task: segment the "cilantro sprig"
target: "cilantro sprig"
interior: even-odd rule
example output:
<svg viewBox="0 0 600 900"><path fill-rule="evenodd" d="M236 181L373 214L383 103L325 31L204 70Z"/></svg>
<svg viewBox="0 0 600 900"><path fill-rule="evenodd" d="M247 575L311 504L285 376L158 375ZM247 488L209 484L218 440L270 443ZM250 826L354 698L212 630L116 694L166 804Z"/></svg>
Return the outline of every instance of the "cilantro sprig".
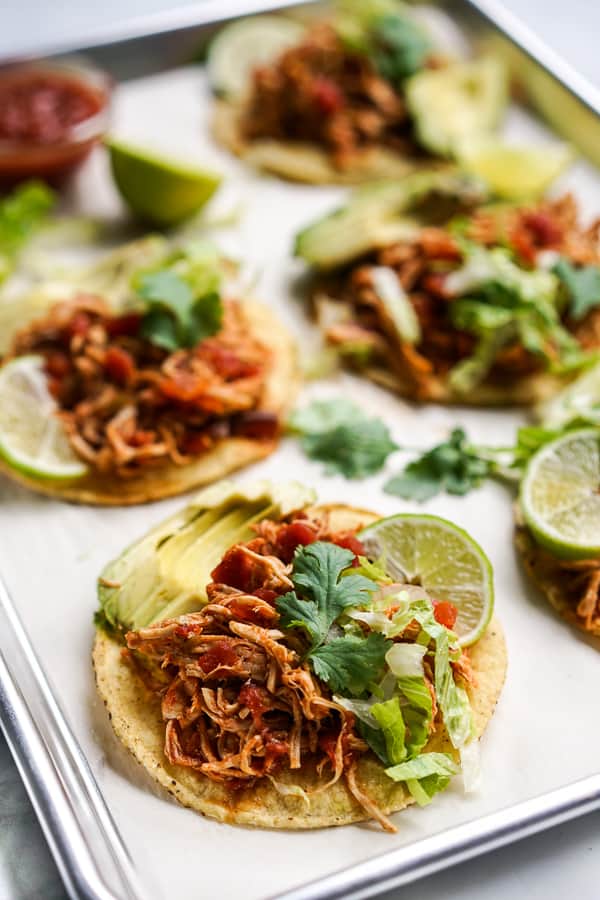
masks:
<svg viewBox="0 0 600 900"><path fill-rule="evenodd" d="M407 499L424 502L442 492L462 496L477 488L488 478L499 478L506 481L519 481L529 460L543 445L553 440L561 434L563 430L538 426L526 426L518 429L515 445L508 447L495 447L470 443L463 429L457 428L452 431L448 440L435 446L407 464L401 472L391 478L384 486L384 492ZM579 427L576 420L567 427Z"/></svg>
<svg viewBox="0 0 600 900"><path fill-rule="evenodd" d="M390 454L399 448L391 438L389 429L380 418L366 416L358 406L342 396L331 400L315 401L305 408L297 410L291 417L287 427L299 436L301 446L308 457L326 463L326 474L341 474L350 479L357 479L376 473L382 468Z"/></svg>
<svg viewBox="0 0 600 900"><path fill-rule="evenodd" d="M567 258L561 258L555 265L553 270L560 280L567 295L569 303L569 314L576 322L582 319L593 309L600 306L600 267L594 265L575 267Z"/></svg>
<svg viewBox="0 0 600 900"><path fill-rule="evenodd" d="M443 491L456 495L464 495L480 485L484 479L491 474L493 466L491 461L482 457L467 441L467 436L463 429L457 428L452 431L449 439L434 447L406 466L403 471L389 480L384 487L386 493L421 502L425 501Z"/></svg>
<svg viewBox="0 0 600 900"><path fill-rule="evenodd" d="M171 253L159 268L139 273L134 281L136 291L145 308L141 329L142 335L157 346L172 352L180 348L192 347L219 331L222 325L223 309L220 292L221 273L219 267L219 256L216 248L201 241Z"/></svg>
<svg viewBox="0 0 600 900"><path fill-rule="evenodd" d="M0 201L0 283L11 274L20 251L34 232L45 222L55 203L56 197L55 193L43 183L38 181L29 181L19 186Z"/></svg>
<svg viewBox="0 0 600 900"><path fill-rule="evenodd" d="M371 682L376 681L382 674L385 664L385 655L392 643L379 634L373 634L364 639L353 635L331 637L332 626L347 607L365 606L371 593L378 589L377 583L362 575L344 573L353 563L354 553L329 542L316 542L297 550L294 558L292 578L294 589L280 597L277 602L282 627L301 629L307 637L308 647L306 658L316 675L329 684L333 690L352 696L360 696Z"/></svg>

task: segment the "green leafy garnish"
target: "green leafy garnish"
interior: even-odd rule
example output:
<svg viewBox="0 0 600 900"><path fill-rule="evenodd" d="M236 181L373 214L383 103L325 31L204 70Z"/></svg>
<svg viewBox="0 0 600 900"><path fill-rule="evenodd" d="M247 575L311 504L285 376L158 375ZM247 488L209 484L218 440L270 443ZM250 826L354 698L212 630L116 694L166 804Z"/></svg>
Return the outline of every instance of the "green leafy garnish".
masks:
<svg viewBox="0 0 600 900"><path fill-rule="evenodd" d="M316 542L298 550L294 556L292 580L295 590L280 597L276 604L281 616L281 623L285 628L301 627L309 634L311 651L323 644L332 625L347 607L364 605L368 600L369 594L378 588L377 584L365 576L352 574L342 577L343 572L350 567L355 557L351 551L328 542Z"/></svg>
<svg viewBox="0 0 600 900"><path fill-rule="evenodd" d="M199 243L172 254L159 269L139 273L135 282L137 293L146 308L141 328L142 335L156 345L171 352L181 348L193 347L206 338L218 332L222 325L223 309L220 294L220 273L218 267L218 258L212 248Z"/></svg>
<svg viewBox="0 0 600 900"><path fill-rule="evenodd" d="M330 400L315 401L303 409L296 411L289 420L289 428L299 435L302 448L309 458L325 462L327 474L339 473L348 478L361 478L375 473L383 467L388 456L399 447L391 438L389 430L381 419L368 417L355 404L343 397Z"/></svg>
<svg viewBox="0 0 600 900"><path fill-rule="evenodd" d="M395 86L400 87L403 81L421 69L432 50L432 44L422 27L411 17L410 12L397 3L384 0L370 0L359 2L338 2L337 27L344 43L352 50L368 57L379 74Z"/></svg>
<svg viewBox="0 0 600 900"><path fill-rule="evenodd" d="M520 480L529 460L541 447L560 436L566 429L581 427L582 420L576 419L563 429L549 428L542 426L525 426L518 429L515 445L507 447L496 447L469 443L465 432L459 428L453 430L448 441L435 446L407 465L402 472L390 479L384 486L385 492L407 499L423 502L444 491L450 494L463 496L480 486L485 479L495 477L510 481Z"/></svg>
<svg viewBox="0 0 600 900"><path fill-rule="evenodd" d="M600 267L592 265L579 267L574 266L568 259L561 258L554 267L553 271L558 276L566 291L569 301L569 315L576 320L582 320L589 311L600 305Z"/></svg>
<svg viewBox="0 0 600 900"><path fill-rule="evenodd" d="M34 231L44 223L55 203L55 193L42 182L30 181L21 185L0 201L0 283L10 275L14 268L17 255Z"/></svg>
<svg viewBox="0 0 600 900"><path fill-rule="evenodd" d="M367 638L362 638L352 635L336 638L312 651L308 657L315 674L329 685L333 691L352 696L359 696L366 691L370 683L377 680L382 676L385 665L385 655L391 644L380 634L370 634Z"/></svg>
<svg viewBox="0 0 600 900"><path fill-rule="evenodd" d="M447 787L451 777L459 771L458 767L449 754L432 752L419 755L410 760L386 769L386 775L395 781L406 782L407 787L417 803L421 806L427 805L432 799L434 795Z"/></svg>
<svg viewBox="0 0 600 900"><path fill-rule="evenodd" d="M386 493L422 502L443 491L457 495L463 495L479 485L490 474L491 464L488 460L484 459L468 444L465 432L459 428L455 428L448 440L438 445L407 465L403 471L389 480L384 487Z"/></svg>
<svg viewBox="0 0 600 900"><path fill-rule="evenodd" d="M559 280L556 274L542 270L529 271L519 267L505 248L488 249L464 243L465 261L463 267L449 274L444 285L451 296L456 298L450 308L452 324L456 329L473 334L477 340L473 353L454 367L449 374L450 385L457 391L466 394L482 382L489 373L500 351L513 344L518 344L539 357L551 371L562 372L581 366L588 358L576 339L563 327L558 310Z"/></svg>
<svg viewBox="0 0 600 900"><path fill-rule="evenodd" d="M354 554L350 551L328 542L317 542L306 547L299 548L294 557L292 580L295 588L278 599L276 604L281 616L281 627L302 629L308 637L309 649L306 657L316 675L336 690L348 695L360 696L372 681L381 677L385 664L385 654L391 645L381 634L373 634L365 638L352 635L330 638L330 632L335 622L346 608L361 606L367 603L370 594L378 588L377 584L362 575L352 574L343 575L353 562Z"/></svg>

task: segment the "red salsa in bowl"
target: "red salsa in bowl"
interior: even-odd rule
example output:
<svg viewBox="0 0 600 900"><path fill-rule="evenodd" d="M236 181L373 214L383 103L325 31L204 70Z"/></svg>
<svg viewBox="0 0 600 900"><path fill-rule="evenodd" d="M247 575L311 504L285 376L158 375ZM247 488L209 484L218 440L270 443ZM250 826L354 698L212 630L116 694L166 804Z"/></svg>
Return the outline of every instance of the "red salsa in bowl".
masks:
<svg viewBox="0 0 600 900"><path fill-rule="evenodd" d="M106 130L109 98L109 81L105 75L91 66L65 63L41 62L8 68L0 72L0 184L9 185L26 178L38 177L53 182L59 181L81 163Z"/></svg>

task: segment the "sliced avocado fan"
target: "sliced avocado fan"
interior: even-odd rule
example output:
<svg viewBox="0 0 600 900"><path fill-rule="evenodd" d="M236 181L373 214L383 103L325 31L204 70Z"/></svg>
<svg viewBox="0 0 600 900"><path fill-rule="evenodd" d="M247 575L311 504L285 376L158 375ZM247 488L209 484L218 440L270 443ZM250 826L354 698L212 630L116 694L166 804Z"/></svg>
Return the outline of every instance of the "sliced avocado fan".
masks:
<svg viewBox="0 0 600 900"><path fill-rule="evenodd" d="M106 566L98 581L99 608L95 617L96 625L117 637L166 618L174 617L200 609L207 602L206 587L211 579L210 574L230 546L253 538L252 525L266 517L277 518L315 502L315 493L297 483L274 485L265 481L242 487L230 481L223 481L200 492L189 505L157 526Z"/></svg>
<svg viewBox="0 0 600 900"><path fill-rule="evenodd" d="M487 196L486 187L480 179L454 170L415 172L400 180L373 183L354 191L347 204L308 226L296 235L294 253L320 270L331 269L348 263L379 247L383 247L397 241L412 239L424 224L438 224L448 220L453 215L485 200Z"/></svg>

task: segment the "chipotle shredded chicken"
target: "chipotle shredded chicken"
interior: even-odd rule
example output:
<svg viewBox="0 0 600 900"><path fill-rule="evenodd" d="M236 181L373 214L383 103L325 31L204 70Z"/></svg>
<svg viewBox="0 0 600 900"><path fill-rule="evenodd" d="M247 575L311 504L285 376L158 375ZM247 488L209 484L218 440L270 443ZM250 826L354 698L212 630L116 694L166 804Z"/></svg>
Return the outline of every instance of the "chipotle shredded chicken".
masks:
<svg viewBox="0 0 600 900"><path fill-rule="evenodd" d="M600 303L581 316L575 316L552 269L560 259L576 270L600 264L600 219L586 228L579 224L576 201L571 194L529 206L477 210L460 222L460 230L443 227L422 227L414 237L374 251L355 264L320 281L314 299L327 340L358 365L380 363L412 385L414 396L428 398L432 379L447 379L465 394L483 380L507 387L525 377L565 364L576 355L600 348ZM378 287L375 274L383 268L392 272L417 318L418 340L408 340L398 329L390 308ZM492 312L501 318L487 321ZM476 270L488 266L488 275Z"/></svg>
<svg viewBox="0 0 600 900"><path fill-rule="evenodd" d="M277 416L259 410L264 381L270 362L268 350L250 333L240 304L225 300L222 328L193 348L169 352L145 339L140 332L142 317L137 312L117 316L100 297L81 294L72 300L55 304L44 318L32 322L15 336L7 358L33 353L43 355L51 392L55 399L71 445L78 456L99 472L128 477L149 466L169 462L180 465L210 449L217 442L234 434L270 441L278 431Z"/></svg>
<svg viewBox="0 0 600 900"><path fill-rule="evenodd" d="M272 64L257 68L254 72L249 96L242 123L243 134L247 139L267 138L318 143L328 150L335 165L342 170L351 166L357 154L371 147L384 145L404 155L419 155L419 149L414 138L412 121L403 98L389 81L379 75L367 55L350 51L332 26L321 24L312 29L302 43L287 50Z"/></svg>
<svg viewBox="0 0 600 900"><path fill-rule="evenodd" d="M388 832L396 829L360 781L358 762L372 748L349 702L335 694L325 679L316 676L313 658L307 651L307 632L284 622L285 604L302 580L296 577L301 555L328 547L345 548L345 571L339 584L354 573L367 552L353 531L332 532L326 514L295 513L280 521L264 520L254 526L256 538L230 548L212 573L213 581L207 587L208 604L201 610L126 634L131 663L160 701L166 726L164 751L170 763L189 768L236 792L254 787L261 779L269 779L284 793L290 782L278 780L285 771L312 771L317 778L309 795L323 792L342 778L355 801ZM425 706L430 709L421 723L423 745L429 734L443 727L436 697L432 656L424 659ZM467 652L453 651L450 671L460 685L472 683L473 677ZM389 642L377 636L385 651L398 644L414 644L422 628L411 618ZM448 628L453 626L457 610L448 602L434 605L435 620ZM392 622L403 601L387 604L384 621ZM366 622L355 622L361 640L371 632ZM376 681L384 663L374 663L370 677ZM406 739L418 739L409 724ZM160 673L157 678L148 678L148 667ZM356 599L364 605L366 597Z"/></svg>

